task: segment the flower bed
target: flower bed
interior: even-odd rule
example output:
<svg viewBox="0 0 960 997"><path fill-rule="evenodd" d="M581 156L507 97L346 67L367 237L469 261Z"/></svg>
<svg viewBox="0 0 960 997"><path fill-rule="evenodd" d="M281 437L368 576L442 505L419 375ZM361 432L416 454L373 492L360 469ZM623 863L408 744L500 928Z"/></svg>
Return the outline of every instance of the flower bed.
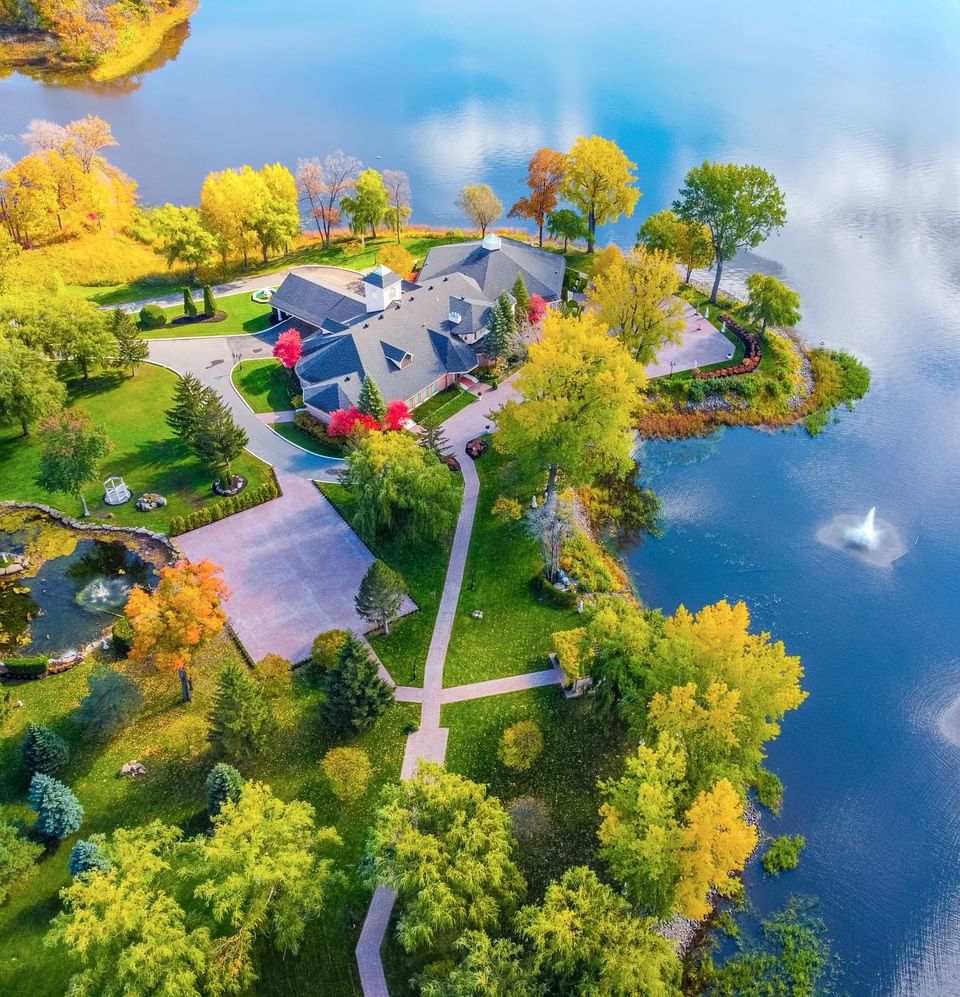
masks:
<svg viewBox="0 0 960 997"><path fill-rule="evenodd" d="M744 356L742 361L738 364L716 370L704 371L696 371L693 376L698 379L724 378L753 372L759 366L762 359L762 352L759 340L757 336L745 329L728 315L721 315L719 320L721 325L725 325L744 344Z"/></svg>

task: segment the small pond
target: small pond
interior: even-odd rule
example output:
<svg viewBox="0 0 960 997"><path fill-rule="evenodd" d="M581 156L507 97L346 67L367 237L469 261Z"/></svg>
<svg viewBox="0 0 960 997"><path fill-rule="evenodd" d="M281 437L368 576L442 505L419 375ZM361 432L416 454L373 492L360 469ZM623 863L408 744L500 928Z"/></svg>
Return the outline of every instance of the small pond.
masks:
<svg viewBox="0 0 960 997"><path fill-rule="evenodd" d="M0 513L0 551L29 559L25 572L0 579L0 654L44 654L53 658L92 641L121 614L132 585L153 586L165 554L160 544L143 546L142 538L75 531L33 511L26 513Z"/></svg>

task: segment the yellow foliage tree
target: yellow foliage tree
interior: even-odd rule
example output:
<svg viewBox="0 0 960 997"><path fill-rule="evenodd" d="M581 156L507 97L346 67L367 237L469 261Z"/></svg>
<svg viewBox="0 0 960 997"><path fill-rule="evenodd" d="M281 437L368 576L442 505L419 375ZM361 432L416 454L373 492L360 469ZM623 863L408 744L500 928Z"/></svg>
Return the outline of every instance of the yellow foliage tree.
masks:
<svg viewBox="0 0 960 997"><path fill-rule="evenodd" d="M414 266L414 257L405 247L399 244L391 243L378 250L378 261L394 272L406 278L412 273Z"/></svg>
<svg viewBox="0 0 960 997"><path fill-rule="evenodd" d="M636 166L613 141L598 136L586 137L580 136L574 143L566 159L563 195L578 208L586 221L588 232L588 253L594 250L597 225L615 221L622 216L631 216L641 195L636 186Z"/></svg>

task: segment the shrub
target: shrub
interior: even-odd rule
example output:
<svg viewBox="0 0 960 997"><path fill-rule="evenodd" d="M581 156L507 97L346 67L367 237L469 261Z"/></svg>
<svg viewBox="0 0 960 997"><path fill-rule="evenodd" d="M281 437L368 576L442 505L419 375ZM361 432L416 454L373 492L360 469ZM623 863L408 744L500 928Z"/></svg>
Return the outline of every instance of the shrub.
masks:
<svg viewBox="0 0 960 997"><path fill-rule="evenodd" d="M613 559L606 554L600 545L582 530L574 529L564 539L561 546L561 567L572 578L576 580L579 588L586 592L603 593L622 590L628 587L626 576Z"/></svg>
<svg viewBox="0 0 960 997"><path fill-rule="evenodd" d="M24 837L19 828L10 822L0 820L0 905L7 899L9 885L30 869L43 850L41 846Z"/></svg>
<svg viewBox="0 0 960 997"><path fill-rule="evenodd" d="M83 839L76 842L71 850L69 860L69 873L75 878L94 871L105 873L110 871L112 864L100 845L94 841Z"/></svg>
<svg viewBox="0 0 960 997"><path fill-rule="evenodd" d="M32 723L28 727L21 749L24 767L29 774L40 773L48 776L61 769L69 762L70 754L69 748L65 740L45 725Z"/></svg>
<svg viewBox="0 0 960 997"><path fill-rule="evenodd" d="M38 815L35 827L37 832L46 838L63 839L76 832L82 824L84 811L74 793L64 784L51 776L38 772L32 778L29 791L29 805Z"/></svg>
<svg viewBox="0 0 960 997"><path fill-rule="evenodd" d="M215 315L217 311L216 301L209 283L203 286L203 313L205 317L211 317Z"/></svg>
<svg viewBox="0 0 960 997"><path fill-rule="evenodd" d="M114 650L118 655L127 656L135 636L135 633L132 625L127 617L124 616L119 618L112 628L112 641ZM175 532L171 522L171 533Z"/></svg>
<svg viewBox="0 0 960 997"><path fill-rule="evenodd" d="M255 674L267 689L275 693L279 692L290 686L292 678L292 665L290 661L277 654L270 653L266 655L254 664Z"/></svg>
<svg viewBox="0 0 960 997"><path fill-rule="evenodd" d="M759 768L754 778L754 786L756 790L758 802L769 809L775 814L779 813L784 790L783 784L778 774Z"/></svg>
<svg viewBox="0 0 960 997"><path fill-rule="evenodd" d="M525 796L514 799L507 805L506 809L511 818L513 833L520 842L530 842L541 838L548 832L550 824L548 811L544 803L538 798L531 796Z"/></svg>
<svg viewBox="0 0 960 997"><path fill-rule="evenodd" d="M211 820L217 816L227 801L238 802L243 784L243 778L237 769L223 761L215 765L208 774L205 784L205 795L208 813Z"/></svg>
<svg viewBox="0 0 960 997"><path fill-rule="evenodd" d="M142 308L139 314L140 323L144 329L159 329L166 325L167 318L163 310L160 306L153 304L148 304Z"/></svg>
<svg viewBox="0 0 960 997"><path fill-rule="evenodd" d="M520 504L516 499L506 496L499 496L494 503L491 512L494 517L504 522L509 522L516 521L522 518L523 514L523 510Z"/></svg>
<svg viewBox="0 0 960 997"><path fill-rule="evenodd" d="M342 802L353 802L363 796L373 776L373 770L367 754L362 749L353 747L337 747L329 750L322 759L321 766L334 796Z"/></svg>
<svg viewBox="0 0 960 997"><path fill-rule="evenodd" d="M29 677L41 675L46 671L49 663L45 656L30 656L28 657L13 657L4 659L4 664L8 673L13 677Z"/></svg>
<svg viewBox="0 0 960 997"><path fill-rule="evenodd" d="M141 707L143 699L138 687L128 676L105 665L98 665L87 676L89 692L81 702L75 718L93 737L106 738L130 722Z"/></svg>
<svg viewBox="0 0 960 997"><path fill-rule="evenodd" d="M503 764L517 771L527 771L543 751L543 736L537 724L531 720L524 720L513 725L505 730L500 741L498 756Z"/></svg>
<svg viewBox="0 0 960 997"><path fill-rule="evenodd" d="M573 589L559 589L545 577L544 572L539 572L531 581L531 587L538 598L558 608L569 609L575 608L581 596Z"/></svg>
<svg viewBox="0 0 960 997"><path fill-rule="evenodd" d="M185 286L183 289L183 305L184 315L189 318L195 318L198 313L197 306L193 299L190 288Z"/></svg>
<svg viewBox="0 0 960 997"><path fill-rule="evenodd" d="M798 865L800 853L805 846L805 838L801 835L783 835L773 840L762 860L764 868L768 875L777 875L784 871L795 869Z"/></svg>
<svg viewBox="0 0 960 997"><path fill-rule="evenodd" d="M338 661L340 653L350 636L350 632L341 628L320 633L313 641L311 652L311 664L322 671L327 671L335 667Z"/></svg>

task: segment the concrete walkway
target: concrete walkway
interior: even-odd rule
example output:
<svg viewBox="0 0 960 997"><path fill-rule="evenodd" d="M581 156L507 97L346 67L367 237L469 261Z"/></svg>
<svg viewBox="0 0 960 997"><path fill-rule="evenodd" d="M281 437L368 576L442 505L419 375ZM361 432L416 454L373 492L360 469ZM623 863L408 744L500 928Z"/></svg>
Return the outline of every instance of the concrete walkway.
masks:
<svg viewBox="0 0 960 997"><path fill-rule="evenodd" d="M647 376L651 378L722 362L733 358L734 346L720 330L708 320L698 315L693 306L683 300L682 318L685 324L680 343L667 343L661 347L655 362L645 366ZM711 306L711 314L715 316L720 312L717 306Z"/></svg>

